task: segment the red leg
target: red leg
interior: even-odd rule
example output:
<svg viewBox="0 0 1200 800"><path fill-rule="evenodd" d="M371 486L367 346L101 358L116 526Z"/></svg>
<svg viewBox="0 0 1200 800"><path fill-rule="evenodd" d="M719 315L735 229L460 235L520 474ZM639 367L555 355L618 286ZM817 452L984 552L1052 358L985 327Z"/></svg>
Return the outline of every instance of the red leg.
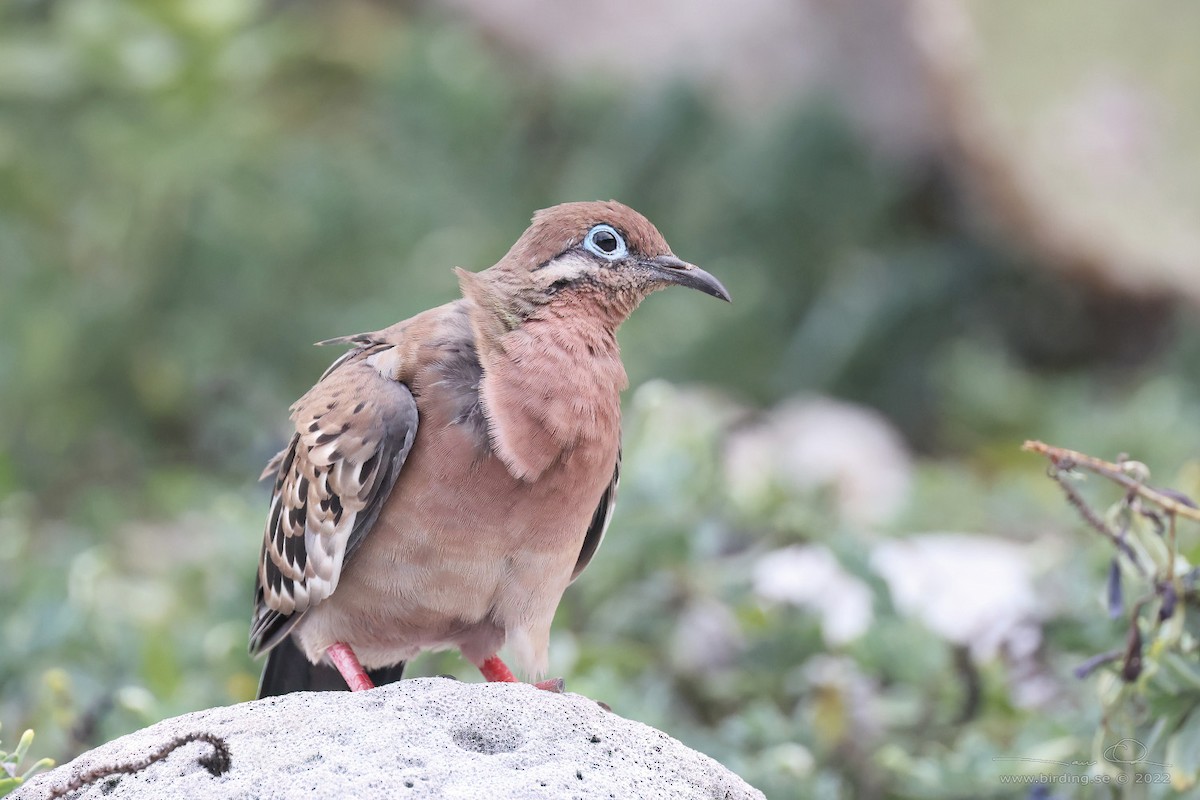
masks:
<svg viewBox="0 0 1200 800"><path fill-rule="evenodd" d="M327 648L326 653L346 682L351 691L359 691L374 688L374 684L370 679L351 648L346 644L337 642Z"/></svg>
<svg viewBox="0 0 1200 800"><path fill-rule="evenodd" d="M497 656L493 655L477 665L486 681L493 682L517 682L516 677L503 661ZM534 683L535 687L549 691L560 693L564 691L564 682L562 678L556 678Z"/></svg>
<svg viewBox="0 0 1200 800"><path fill-rule="evenodd" d="M486 681L493 682L517 682L516 678L512 672L502 660L498 656L494 655L479 664L479 668Z"/></svg>

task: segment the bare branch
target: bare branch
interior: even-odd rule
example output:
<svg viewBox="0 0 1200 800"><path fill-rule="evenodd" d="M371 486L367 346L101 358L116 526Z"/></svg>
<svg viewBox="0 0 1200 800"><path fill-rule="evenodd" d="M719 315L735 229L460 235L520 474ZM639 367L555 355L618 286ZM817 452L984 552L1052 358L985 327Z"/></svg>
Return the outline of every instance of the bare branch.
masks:
<svg viewBox="0 0 1200 800"><path fill-rule="evenodd" d="M1123 531L1119 534L1113 531L1111 527L1090 507L1076 489L1067 480L1056 466L1049 475L1057 482L1064 492L1070 504L1080 515L1087 524L1111 542L1133 565L1143 577L1149 577L1149 572L1141 562L1136 553L1126 540Z"/></svg>
<svg viewBox="0 0 1200 800"><path fill-rule="evenodd" d="M1191 500L1171 490L1160 490L1149 486L1129 473L1126 467L1119 463L1108 462L1073 450L1051 446L1039 441L1030 440L1024 443L1022 450L1046 456L1057 469L1080 468L1097 474L1122 486L1146 500L1157 505L1170 514L1200 522L1200 511Z"/></svg>

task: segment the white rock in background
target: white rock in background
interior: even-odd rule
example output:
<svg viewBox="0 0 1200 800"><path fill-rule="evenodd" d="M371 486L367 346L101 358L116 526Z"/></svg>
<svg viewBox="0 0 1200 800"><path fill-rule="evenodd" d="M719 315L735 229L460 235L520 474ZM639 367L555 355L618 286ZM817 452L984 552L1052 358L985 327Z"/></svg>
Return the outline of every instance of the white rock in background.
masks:
<svg viewBox="0 0 1200 800"><path fill-rule="evenodd" d="M694 674L713 674L736 667L737 657L744 649L744 637L735 614L724 604L713 598L699 598L688 602L678 617L669 650L672 667L679 672Z"/></svg>
<svg viewBox="0 0 1200 800"><path fill-rule="evenodd" d="M202 732L222 737L230 748L231 768L215 778L197 760L213 751L212 745L194 741L135 774L103 778L67 796L74 800L85 798L240 798L385 797L501 800L505 798L763 798L762 794L716 762L656 730L603 710L592 700L573 694L558 695L521 684L470 684L444 679L413 679L361 693L333 692L296 694L196 712L162 722L106 744L53 771L35 776L12 796L14 800L38 800L90 769L136 762L177 737Z"/></svg>
<svg viewBox="0 0 1200 800"><path fill-rule="evenodd" d="M755 566L753 576L754 592L768 601L787 603L813 610L820 618L823 637L831 647L849 642L866 632L873 619L871 591L867 585L844 570L832 552L820 545L789 547L769 553L761 558Z"/></svg>
<svg viewBox="0 0 1200 800"><path fill-rule="evenodd" d="M731 495L736 502L754 503L757 497L773 484L793 492L805 492L828 486L834 489L841 516L852 522L871 525L885 523L901 510L909 497L913 463L901 436L881 414L865 407L822 397L793 399L770 412L760 422L741 428L730 435L726 460L726 477Z"/></svg>
<svg viewBox="0 0 1200 800"><path fill-rule="evenodd" d="M952 642L969 647L976 660L989 660L1001 650L1018 659L1033 654L1041 640L1033 581L1033 566L1025 546L990 536L942 533L884 542L872 551L870 566L884 578L899 612L916 618L935 633Z"/></svg>

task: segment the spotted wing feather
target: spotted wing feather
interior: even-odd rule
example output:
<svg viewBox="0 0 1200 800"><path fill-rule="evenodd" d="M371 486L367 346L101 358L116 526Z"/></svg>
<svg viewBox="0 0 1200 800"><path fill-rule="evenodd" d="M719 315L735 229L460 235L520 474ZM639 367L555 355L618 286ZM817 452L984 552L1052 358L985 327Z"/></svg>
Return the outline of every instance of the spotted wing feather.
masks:
<svg viewBox="0 0 1200 800"><path fill-rule="evenodd" d="M301 616L336 590L341 572L375 522L409 454L418 426L417 406L407 385L384 377L366 359L389 345L367 344L339 359L316 385L291 408L295 432L287 448L272 460L263 477L274 475L275 480L257 578L255 618L249 639L252 654L270 650L289 633Z"/></svg>

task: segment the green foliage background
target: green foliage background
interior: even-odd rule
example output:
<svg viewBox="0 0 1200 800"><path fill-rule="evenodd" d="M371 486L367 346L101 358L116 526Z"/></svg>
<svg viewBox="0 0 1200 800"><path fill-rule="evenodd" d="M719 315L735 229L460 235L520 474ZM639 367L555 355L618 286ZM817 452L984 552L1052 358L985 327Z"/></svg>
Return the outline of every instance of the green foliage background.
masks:
<svg viewBox="0 0 1200 800"><path fill-rule="evenodd" d="M617 197L653 218L680 255L721 276L737 301L729 308L681 291L653 297L621 331L630 376L622 499L603 551L560 608L551 661L573 690L608 701L618 713L653 724L722 761L774 798L1004 796L993 757L1044 752L1086 758L1102 714L1093 685L1070 675L1080 661L1123 642L1125 623L1106 619L1100 602L1109 549L1080 530L1038 462L1017 452L1022 438L1044 438L1103 455L1129 450L1189 488L1200 443L1196 323L1166 303L1129 304L1065 280L976 232L938 163L897 165L872 154L832 100L784 104L752 118L731 114L696 84L647 90L607 81L554 80L496 51L457 19L372 5L26 1L0 7L0 420L0 715L9 730L37 727L39 753L61 758L166 716L253 697L259 667L244 654L250 596L267 491L252 480L285 436L286 408L336 355L306 343L386 325L455 296L451 265L481 269L498 259L535 209L570 199ZM1045 559L1042 665L1058 686L1055 700L1035 710L1014 703L1004 660L965 669L952 646L897 611L865 555L878 540L944 529L1032 540L1053 530L1071 547ZM766 408L798 392L821 392L879 408L919 454L907 511L878 530L844 519L826 493L767 486L750 505L730 496L720 466L727 436L752 408ZM810 613L765 602L751 591L753 564L768 550L819 541L873 590L874 624L865 636L831 653ZM714 605L731 613L739 643L729 663L682 664L668 652L681 613ZM455 673L474 679L455 656L419 660L413 674ZM964 720L963 702L971 679L981 681L980 706ZM840 684L813 677L831 656L846 676Z"/></svg>

